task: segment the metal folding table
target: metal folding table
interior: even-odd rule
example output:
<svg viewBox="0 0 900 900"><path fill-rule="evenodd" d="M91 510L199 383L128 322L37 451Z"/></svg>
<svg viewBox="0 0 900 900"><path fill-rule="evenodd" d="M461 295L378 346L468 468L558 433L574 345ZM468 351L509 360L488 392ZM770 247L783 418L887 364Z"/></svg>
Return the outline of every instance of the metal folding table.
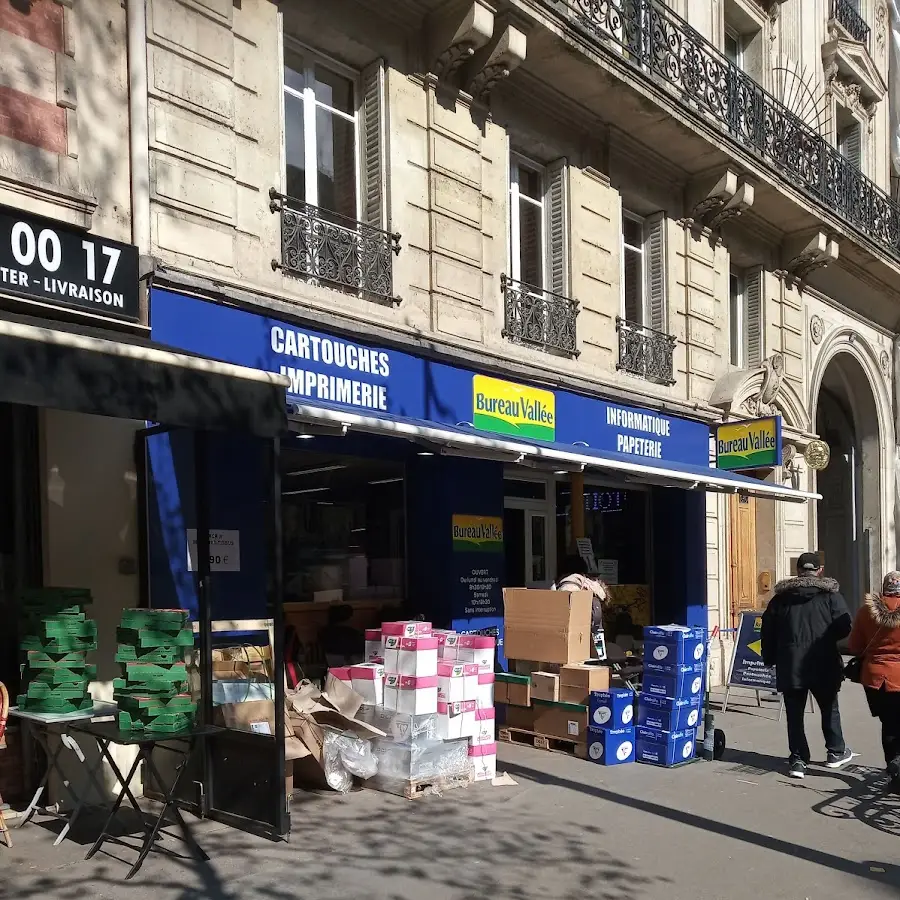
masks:
<svg viewBox="0 0 900 900"><path fill-rule="evenodd" d="M182 838L196 858L204 861L209 859L191 833L177 805L177 795L180 781L198 741L222 731L221 727L200 725L172 733L137 731L122 731L116 722L82 722L72 726L72 730L88 735L97 741L101 757L106 760L121 784L121 789L99 836L84 858L89 860L107 840L129 846L108 832L126 796L139 815L144 835L138 858L124 878L129 879L139 870L166 823L166 816L170 811L180 829ZM162 793L162 807L152 827L148 826L141 809L130 788L130 783L142 762ZM171 785L166 786L153 760L153 750L158 747L182 755ZM109 750L111 744L138 747L138 753L127 775L123 776ZM170 742L187 745L186 747L170 746Z"/></svg>
<svg viewBox="0 0 900 900"><path fill-rule="evenodd" d="M54 842L54 846L59 845L65 838L86 804L87 790L78 796L59 765L61 752L64 748L72 751L84 769L88 780L102 799L105 791L97 776L98 760L91 764L87 761L79 745L67 732L75 724L86 723L116 715L117 707L113 703L96 703L92 709L68 714L55 714L30 712L14 707L9 708L9 716L22 720L23 730L40 745L47 758L47 767L42 779L23 815L17 827L21 827L28 823L38 810L38 804L53 772L57 772L62 785L73 805L72 811L67 814L46 807L40 811L66 823ZM51 747L50 737L53 732L59 738L55 747Z"/></svg>

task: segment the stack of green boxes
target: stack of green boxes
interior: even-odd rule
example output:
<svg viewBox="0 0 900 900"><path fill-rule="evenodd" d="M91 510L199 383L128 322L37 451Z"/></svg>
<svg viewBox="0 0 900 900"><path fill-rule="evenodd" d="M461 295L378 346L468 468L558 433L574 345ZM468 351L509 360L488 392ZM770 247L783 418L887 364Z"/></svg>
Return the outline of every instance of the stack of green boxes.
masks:
<svg viewBox="0 0 900 900"><path fill-rule="evenodd" d="M124 611L121 626L117 631L118 647L116 661L122 665L123 677L113 680L114 698L119 708L119 727L124 731L148 731L172 733L183 730L192 724L196 708L189 691L188 674L184 659L186 648L192 648L195 641L186 610L133 609Z"/></svg>
<svg viewBox="0 0 900 900"><path fill-rule="evenodd" d="M96 667L86 662L87 653L97 648L97 624L86 618L84 607L92 602L90 590L67 588L43 588L23 591L20 602L20 626L22 661L22 692L16 701L22 711L39 713L66 714L92 709L93 700L87 689L96 676Z"/></svg>

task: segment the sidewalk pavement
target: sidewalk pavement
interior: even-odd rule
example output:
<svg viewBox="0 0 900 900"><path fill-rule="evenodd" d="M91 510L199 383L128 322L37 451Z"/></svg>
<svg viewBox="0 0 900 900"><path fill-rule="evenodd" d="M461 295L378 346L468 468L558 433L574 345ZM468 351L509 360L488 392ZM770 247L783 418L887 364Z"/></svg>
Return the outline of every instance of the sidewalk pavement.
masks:
<svg viewBox="0 0 900 900"><path fill-rule="evenodd" d="M758 710L753 693L733 694L728 714L717 716L717 725L726 731L729 748L723 761L667 770L639 765L605 768L570 756L500 744L500 767L519 783L513 787L478 785L411 802L365 789L348 795L306 794L293 804L291 842L273 844L207 821L192 826L212 860L204 866L162 852L152 853L131 883L121 880L135 854L109 843L93 860L84 861L85 845L68 840L54 849L49 827L31 826L14 833L14 850L0 846L0 897L21 900L102 900L333 900L365 897L369 900L694 900L886 900L900 897L900 800L881 797L882 760L876 722L869 717L860 688L850 685L841 693L845 735L861 757L839 772L814 767L803 783L784 777L784 723L777 723L778 702L766 698ZM806 716L813 754L825 757L817 715ZM162 846L182 855L181 842L165 840ZM75 837L89 844L87 832Z"/></svg>

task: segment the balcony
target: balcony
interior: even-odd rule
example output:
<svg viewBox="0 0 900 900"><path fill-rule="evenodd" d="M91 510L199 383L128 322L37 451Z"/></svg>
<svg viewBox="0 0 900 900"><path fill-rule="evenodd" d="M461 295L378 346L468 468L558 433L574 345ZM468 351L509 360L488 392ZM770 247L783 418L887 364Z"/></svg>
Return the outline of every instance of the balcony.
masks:
<svg viewBox="0 0 900 900"><path fill-rule="evenodd" d="M673 357L676 341L675 337L639 324L617 317L616 321L618 334L619 354L617 369L643 378L654 383L669 386L675 384L673 365Z"/></svg>
<svg viewBox="0 0 900 900"><path fill-rule="evenodd" d="M827 140L723 55L712 44L660 0L540 0L548 12L564 17L576 39L597 53L610 56L664 92L690 116L715 126L729 142L754 156L818 206L842 220L863 246L874 244L896 262L900 262L900 206L844 158ZM597 90L605 90L598 78Z"/></svg>
<svg viewBox="0 0 900 900"><path fill-rule="evenodd" d="M545 352L574 357L578 357L576 327L578 302L546 290L522 283L503 275L500 279L504 296L505 318L503 336L512 342L537 348Z"/></svg>
<svg viewBox="0 0 900 900"><path fill-rule="evenodd" d="M868 47L870 28L858 11L857 4L849 0L832 0L832 7L831 18L848 34L850 38Z"/></svg>
<svg viewBox="0 0 900 900"><path fill-rule="evenodd" d="M273 269L281 268L287 274L316 283L328 284L379 302L396 303L400 301L394 296L392 272L393 256L400 253L400 236L348 218L281 194L270 189L270 210L281 216L281 260L272 260Z"/></svg>

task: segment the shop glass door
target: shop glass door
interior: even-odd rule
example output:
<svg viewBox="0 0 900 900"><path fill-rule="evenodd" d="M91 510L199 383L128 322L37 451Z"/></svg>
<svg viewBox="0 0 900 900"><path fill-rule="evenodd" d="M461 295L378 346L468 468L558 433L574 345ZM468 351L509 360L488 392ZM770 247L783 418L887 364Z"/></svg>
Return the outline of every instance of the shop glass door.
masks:
<svg viewBox="0 0 900 900"><path fill-rule="evenodd" d="M549 588L555 579L555 561L550 550L556 545L553 533L554 518L548 506L547 496L552 496L545 481L527 481L507 478L505 482L506 493L504 515L504 543L506 558L506 582L509 587Z"/></svg>

